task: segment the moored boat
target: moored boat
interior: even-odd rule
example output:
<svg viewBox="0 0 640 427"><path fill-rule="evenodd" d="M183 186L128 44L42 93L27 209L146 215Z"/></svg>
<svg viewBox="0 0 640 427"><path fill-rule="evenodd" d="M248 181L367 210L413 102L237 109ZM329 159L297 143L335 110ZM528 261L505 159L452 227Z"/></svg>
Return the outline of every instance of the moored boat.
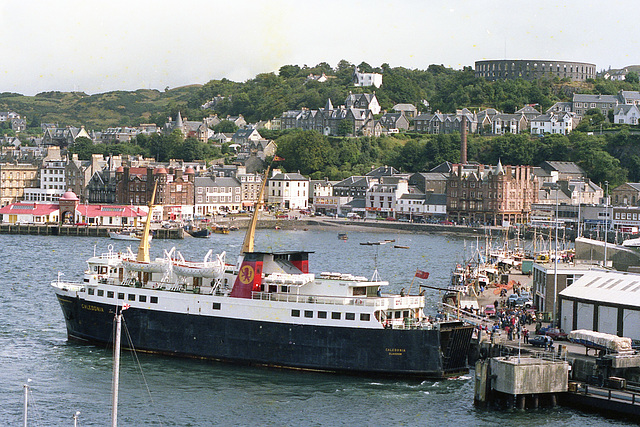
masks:
<svg viewBox="0 0 640 427"><path fill-rule="evenodd" d="M424 314L425 302L423 295L381 294L389 282L349 274L329 272L314 274L309 269L309 252L296 250L276 252L254 251L254 236L259 207L255 208L238 261L233 264L225 264L220 256L214 257L211 250L202 262L188 262L170 253L161 259L170 260L170 268L158 272L132 269L125 260L132 258L112 251L90 258L83 282L53 281L52 286L62 307L69 339L104 345L111 345L113 316L119 306L129 306L124 317L136 350L175 356L191 357L247 364L307 370L396 377L441 378L468 372L466 361L473 327L462 323L435 320ZM134 264L151 263L148 243L141 242ZM148 234L149 219L144 230Z"/></svg>
<svg viewBox="0 0 640 427"><path fill-rule="evenodd" d="M137 241L139 242L142 237L142 233L139 233L135 231L122 230L124 231L109 231L109 235L111 239L118 240L133 241ZM147 237L149 241L153 238L149 233L148 237Z"/></svg>

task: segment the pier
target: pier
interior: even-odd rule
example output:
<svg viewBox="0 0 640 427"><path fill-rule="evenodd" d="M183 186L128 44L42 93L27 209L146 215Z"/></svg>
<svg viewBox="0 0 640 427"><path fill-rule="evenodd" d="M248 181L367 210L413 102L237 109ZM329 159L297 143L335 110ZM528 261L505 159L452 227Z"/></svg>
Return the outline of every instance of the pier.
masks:
<svg viewBox="0 0 640 427"><path fill-rule="evenodd" d="M485 336L479 344L478 353L488 357L475 361L475 388L474 401L476 405L515 408L523 410L547 406L563 405L583 410L600 412L609 416L620 417L636 417L640 415L640 355L636 354L597 353L590 355L588 349L581 345L563 341L552 351L538 349L515 340L508 340L503 336L496 336L492 341Z"/></svg>
<svg viewBox="0 0 640 427"><path fill-rule="evenodd" d="M101 237L109 238L109 231L117 230L113 227L104 226L80 225L22 224L0 224L0 234L33 235L72 236ZM184 238L184 231L180 228L172 228L170 229L158 228L152 231L155 239L180 239Z"/></svg>

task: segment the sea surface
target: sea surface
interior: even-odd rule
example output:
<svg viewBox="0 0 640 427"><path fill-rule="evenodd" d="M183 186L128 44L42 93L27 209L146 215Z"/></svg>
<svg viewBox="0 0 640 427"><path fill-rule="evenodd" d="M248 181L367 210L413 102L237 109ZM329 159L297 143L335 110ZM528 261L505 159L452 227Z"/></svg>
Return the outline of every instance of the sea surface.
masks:
<svg viewBox="0 0 640 427"><path fill-rule="evenodd" d="M211 426L224 425L262 426L391 425L460 425L471 426L486 425L571 426L626 425L622 422L561 407L529 411L477 409L473 404L473 373L451 380L414 382L259 368L124 352L121 363L119 410L119 425ZM29 383L29 426L73 426L73 413L79 411L78 426L104 426L111 423L112 350L67 341L64 319L50 284L61 273L64 280L81 280L87 257L107 251L109 244L116 250L125 250L129 242L115 241L104 238L0 235L0 367L0 426L21 425L23 416L23 385ZM476 243L450 234L434 235L386 232L349 232L347 241L338 240L337 230L333 231L259 230L256 239L256 250L293 249L315 251L310 256L310 270L315 273L328 271L345 272L371 277L376 267L381 278L390 282L389 291L398 292L403 287L416 294L419 280L411 281L417 269L430 272L430 277L422 283L446 287L455 264L471 256ZM210 239L152 240L151 254L154 258L174 246L188 259L202 259L208 250L226 251L227 261L236 261L245 233L233 232L228 235L213 235ZM435 313L438 291L427 290L428 311ZM396 242L377 246L363 246L359 242L376 242L394 238ZM407 246L411 249L393 248L394 244Z"/></svg>

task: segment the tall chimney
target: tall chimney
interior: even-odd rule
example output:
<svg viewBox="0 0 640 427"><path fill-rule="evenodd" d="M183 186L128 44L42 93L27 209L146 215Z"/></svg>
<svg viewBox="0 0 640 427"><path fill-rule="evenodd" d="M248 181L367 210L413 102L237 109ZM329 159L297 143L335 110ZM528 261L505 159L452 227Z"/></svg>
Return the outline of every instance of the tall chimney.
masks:
<svg viewBox="0 0 640 427"><path fill-rule="evenodd" d="M467 163L467 119L466 115L462 114L461 129L461 156L460 161L463 165Z"/></svg>

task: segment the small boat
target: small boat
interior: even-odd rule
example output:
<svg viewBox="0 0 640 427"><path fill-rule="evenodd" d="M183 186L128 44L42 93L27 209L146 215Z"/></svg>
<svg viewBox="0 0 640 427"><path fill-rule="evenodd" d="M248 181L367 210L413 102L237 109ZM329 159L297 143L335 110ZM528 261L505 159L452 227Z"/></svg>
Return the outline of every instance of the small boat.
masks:
<svg viewBox="0 0 640 427"><path fill-rule="evenodd" d="M218 225L213 227L212 228L213 233L220 234L229 234L230 230L230 228L226 226L222 226Z"/></svg>
<svg viewBox="0 0 640 427"><path fill-rule="evenodd" d="M136 241L140 242L141 236L134 231L124 231L118 232L114 231L110 231L109 234L110 238L115 240ZM149 235L147 240L151 241L152 237L153 236Z"/></svg>
<svg viewBox="0 0 640 427"><path fill-rule="evenodd" d="M338 239L343 240L347 240L348 238L348 236L346 232L342 232L338 233Z"/></svg>
<svg viewBox="0 0 640 427"><path fill-rule="evenodd" d="M205 228L200 228L202 229L192 229L186 230L189 235L196 238L207 238L211 235L211 231L209 229Z"/></svg>
<svg viewBox="0 0 640 427"><path fill-rule="evenodd" d="M392 247L402 249L410 249L410 247L409 246L399 245L395 245Z"/></svg>

